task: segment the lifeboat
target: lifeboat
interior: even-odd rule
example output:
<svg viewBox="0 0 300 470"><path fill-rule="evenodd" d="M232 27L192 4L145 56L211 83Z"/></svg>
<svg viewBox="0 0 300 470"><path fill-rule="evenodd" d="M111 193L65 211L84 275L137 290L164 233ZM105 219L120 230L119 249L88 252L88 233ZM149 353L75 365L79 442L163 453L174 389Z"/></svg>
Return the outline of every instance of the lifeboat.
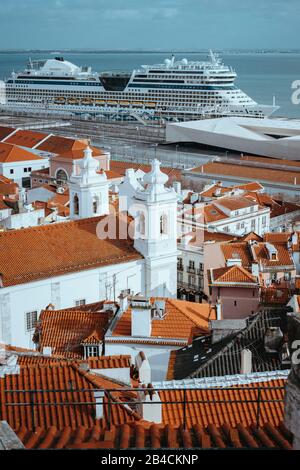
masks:
<svg viewBox="0 0 300 470"><path fill-rule="evenodd" d="M79 99L72 97L71 96L68 100L68 104L74 104L72 105L79 104Z"/></svg>
<svg viewBox="0 0 300 470"><path fill-rule="evenodd" d="M92 99L90 98L85 98L81 100L81 104L84 105L89 105L93 103Z"/></svg>
<svg viewBox="0 0 300 470"><path fill-rule="evenodd" d="M54 99L54 103L57 104L65 104L66 100L66 98L64 97L57 97Z"/></svg>
<svg viewBox="0 0 300 470"><path fill-rule="evenodd" d="M145 107L148 108L155 108L156 107L156 103L152 102L149 102L145 104Z"/></svg>
<svg viewBox="0 0 300 470"><path fill-rule="evenodd" d="M118 102L116 101L107 101L107 105L110 106L117 106L118 104Z"/></svg>
<svg viewBox="0 0 300 470"><path fill-rule="evenodd" d="M144 105L144 103L142 102L132 102L132 106L135 107L143 107Z"/></svg>

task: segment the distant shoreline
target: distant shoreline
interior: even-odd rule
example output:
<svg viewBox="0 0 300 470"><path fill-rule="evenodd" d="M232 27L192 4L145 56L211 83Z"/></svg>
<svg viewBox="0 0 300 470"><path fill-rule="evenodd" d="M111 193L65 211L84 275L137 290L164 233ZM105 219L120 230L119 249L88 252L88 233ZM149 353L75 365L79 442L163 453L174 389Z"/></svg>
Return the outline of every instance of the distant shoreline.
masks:
<svg viewBox="0 0 300 470"><path fill-rule="evenodd" d="M208 54L208 49L191 50L187 49L176 49L170 50L166 49L162 50L136 50L114 49L111 50L107 49L62 49L59 51L52 49L0 49L0 54L26 54L31 53L64 54L94 54L98 53L103 54L149 54L162 54L166 53L169 54L173 53L199 54ZM300 54L300 49L214 49L214 52L224 54Z"/></svg>

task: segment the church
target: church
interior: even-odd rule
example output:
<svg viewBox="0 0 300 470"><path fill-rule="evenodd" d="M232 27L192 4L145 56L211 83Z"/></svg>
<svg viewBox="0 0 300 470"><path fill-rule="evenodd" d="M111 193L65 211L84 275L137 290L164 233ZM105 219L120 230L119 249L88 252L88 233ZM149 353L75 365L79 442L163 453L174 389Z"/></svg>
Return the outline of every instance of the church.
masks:
<svg viewBox="0 0 300 470"><path fill-rule="evenodd" d="M80 306L102 300L117 300L121 292L126 291L147 296L176 297L177 287L176 273L177 269L177 195L173 188L166 188L168 177L160 169L160 161L153 160L150 172L144 175L143 183L130 200L131 207L126 211L121 211L109 201L109 184L105 171L99 172L98 165L89 146L84 150L84 157L68 182L70 193L70 221L0 233L0 341L22 347L33 347L32 336L40 311L50 304L56 309ZM114 227L112 231L106 231L104 227Z"/></svg>

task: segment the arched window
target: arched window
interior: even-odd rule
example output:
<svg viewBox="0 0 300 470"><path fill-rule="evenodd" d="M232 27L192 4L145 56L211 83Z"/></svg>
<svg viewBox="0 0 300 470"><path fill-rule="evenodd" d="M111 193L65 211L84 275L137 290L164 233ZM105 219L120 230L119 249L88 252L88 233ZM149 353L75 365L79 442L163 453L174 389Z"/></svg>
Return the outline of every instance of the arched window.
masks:
<svg viewBox="0 0 300 470"><path fill-rule="evenodd" d="M140 214L140 235L145 235L145 215L142 211Z"/></svg>
<svg viewBox="0 0 300 470"><path fill-rule="evenodd" d="M56 180L59 182L66 182L68 180L68 176L65 170L61 169L59 169L56 173Z"/></svg>
<svg viewBox="0 0 300 470"><path fill-rule="evenodd" d="M160 216L160 234L168 234L168 219L166 214L164 214Z"/></svg>
<svg viewBox="0 0 300 470"><path fill-rule="evenodd" d="M79 199L77 194L75 194L73 200L74 213L75 215L79 215Z"/></svg>
<svg viewBox="0 0 300 470"><path fill-rule="evenodd" d="M100 201L98 196L94 196L93 199L93 213L96 214L98 213L99 209Z"/></svg>

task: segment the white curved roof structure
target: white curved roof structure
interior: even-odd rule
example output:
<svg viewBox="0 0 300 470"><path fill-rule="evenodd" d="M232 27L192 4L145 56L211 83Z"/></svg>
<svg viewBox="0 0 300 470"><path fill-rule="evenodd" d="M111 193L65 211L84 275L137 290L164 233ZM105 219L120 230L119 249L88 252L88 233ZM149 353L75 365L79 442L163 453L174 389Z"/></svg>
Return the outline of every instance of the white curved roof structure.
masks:
<svg viewBox="0 0 300 470"><path fill-rule="evenodd" d="M166 141L170 143L173 142L191 142L252 154L276 158L292 160L300 160L300 120L276 119L264 119L241 117L229 117L225 118L210 119L195 121L191 121L180 123L168 123L166 131Z"/></svg>

